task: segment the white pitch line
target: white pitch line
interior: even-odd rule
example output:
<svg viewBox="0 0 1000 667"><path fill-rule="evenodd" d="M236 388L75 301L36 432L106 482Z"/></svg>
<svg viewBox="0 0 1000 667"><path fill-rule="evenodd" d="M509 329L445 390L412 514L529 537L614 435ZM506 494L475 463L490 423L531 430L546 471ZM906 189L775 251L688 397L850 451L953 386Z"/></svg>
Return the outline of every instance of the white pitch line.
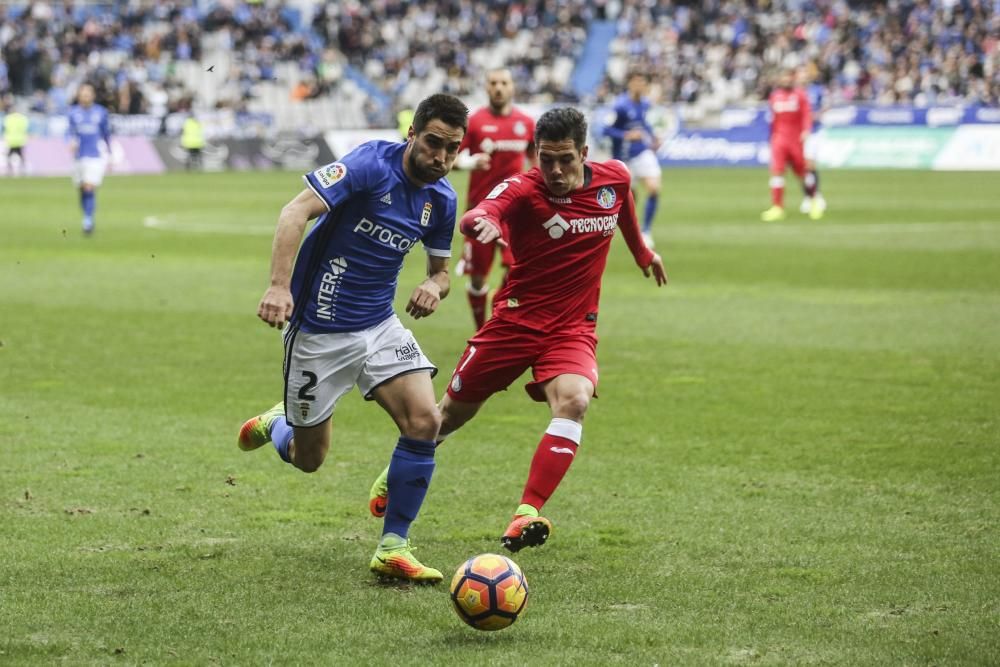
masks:
<svg viewBox="0 0 1000 667"><path fill-rule="evenodd" d="M972 232L991 231L1000 234L1000 223L947 223L943 222L913 223L829 224L817 222L799 225L791 225L779 223L757 223L742 225L671 225L667 223L664 227L667 232L673 231L684 234L721 235L741 234L748 235L800 235L845 234L924 233L949 232Z"/></svg>
<svg viewBox="0 0 1000 667"><path fill-rule="evenodd" d="M269 236L274 234L274 227L229 225L214 223L179 223L175 220L153 216L144 216L143 221L144 228L181 233L208 234L251 235L260 235Z"/></svg>

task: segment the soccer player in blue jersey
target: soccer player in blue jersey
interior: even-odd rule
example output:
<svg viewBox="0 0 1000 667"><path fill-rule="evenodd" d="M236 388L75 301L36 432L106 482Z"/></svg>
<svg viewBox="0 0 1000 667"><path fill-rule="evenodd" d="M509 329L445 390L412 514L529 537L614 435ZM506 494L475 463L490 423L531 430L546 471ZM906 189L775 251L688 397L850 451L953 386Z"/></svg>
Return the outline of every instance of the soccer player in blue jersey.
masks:
<svg viewBox="0 0 1000 667"><path fill-rule="evenodd" d="M103 181L111 151L109 117L105 107L95 103L95 89L90 83L83 83L78 90L78 103L69 109L69 125L67 135L76 161L74 175L74 182L80 191L80 204L84 215L82 223L83 232L88 235L94 231L94 215L96 207L96 191ZM102 140L107 148L106 155L102 154L100 147Z"/></svg>
<svg viewBox="0 0 1000 667"><path fill-rule="evenodd" d="M646 114L652 104L646 95L649 81L645 73L634 71L627 78L627 90L616 99L614 105L614 121L605 126L603 133L611 138L613 157L627 164L633 179L633 191L637 182L641 182L646 190L646 199L641 229L643 238L648 247L653 248L652 225L656 214L662 174L660 164L655 152L660 143L646 118Z"/></svg>
<svg viewBox="0 0 1000 667"><path fill-rule="evenodd" d="M425 98L416 110L406 143L374 141L363 144L340 160L305 175L306 188L282 209L273 243L270 285L259 304L258 316L271 326L285 329L285 401L244 423L239 436L240 449L251 450L272 442L281 459L307 473L319 469L331 445L331 418L337 401L357 385L366 399L376 401L392 418L401 431L388 472L389 499L381 539L369 567L376 574L419 582L436 583L442 579L441 571L422 565L411 553L407 533L424 499L434 468L435 442L441 423L431 379L437 370L393 311L393 299L404 256L419 241L428 253L427 276L413 291L405 310L416 319L431 315L450 289L448 266L458 198L445 177L454 163L467 126L468 110L456 97L440 94ZM298 248L308 220L319 217L318 221Z"/></svg>

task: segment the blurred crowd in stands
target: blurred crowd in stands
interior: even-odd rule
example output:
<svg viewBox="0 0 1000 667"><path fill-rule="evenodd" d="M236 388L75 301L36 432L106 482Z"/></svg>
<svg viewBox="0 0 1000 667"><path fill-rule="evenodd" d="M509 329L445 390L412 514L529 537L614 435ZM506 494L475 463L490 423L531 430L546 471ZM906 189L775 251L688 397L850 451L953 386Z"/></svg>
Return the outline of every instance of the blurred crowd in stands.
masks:
<svg viewBox="0 0 1000 667"><path fill-rule="evenodd" d="M670 0L623 0L617 20L617 33L609 75L620 85L626 66L646 68L660 85L662 100L693 103L707 96L722 96L726 102L763 99L777 69L782 66L807 67L811 78L824 85L826 101L831 104L861 103L927 106L956 103L997 105L1000 100L1000 8L998 0L905 0L871 1L823 0L707 0L687 4Z"/></svg>
<svg viewBox="0 0 1000 667"><path fill-rule="evenodd" d="M90 2L41 1L0 3L0 96L14 95L33 112L63 113L83 79L95 83L99 101L116 113L161 115L190 108L193 100L177 70L184 63L210 67L206 52L230 53L225 71L217 73L228 94L217 102L237 108L253 97L259 82L275 81L282 64L294 63L297 76L283 83L295 101L335 94L344 76L362 77L393 99L401 99L414 81L429 81L434 88L464 96L479 92L484 71L502 60L514 70L521 100L545 103L576 100L568 71L553 64L580 62L591 21L610 21L615 25L603 84L586 102L602 101L621 89L626 71L638 67L652 74L654 95L663 103L734 105L759 102L765 96L774 72L783 65L804 66L825 89L828 103L917 104L1000 104L1000 0L513 0L344 0L324 2L316 0L122 0Z"/></svg>

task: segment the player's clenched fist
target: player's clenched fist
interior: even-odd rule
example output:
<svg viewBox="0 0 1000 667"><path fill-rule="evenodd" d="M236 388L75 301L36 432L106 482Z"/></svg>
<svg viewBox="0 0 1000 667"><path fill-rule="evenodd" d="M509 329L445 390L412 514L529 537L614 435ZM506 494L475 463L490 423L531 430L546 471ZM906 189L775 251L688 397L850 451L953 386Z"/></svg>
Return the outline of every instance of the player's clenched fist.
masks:
<svg viewBox="0 0 1000 667"><path fill-rule="evenodd" d="M289 288L271 286L264 294L258 306L258 316L272 327L281 329L290 318L293 310L293 301Z"/></svg>

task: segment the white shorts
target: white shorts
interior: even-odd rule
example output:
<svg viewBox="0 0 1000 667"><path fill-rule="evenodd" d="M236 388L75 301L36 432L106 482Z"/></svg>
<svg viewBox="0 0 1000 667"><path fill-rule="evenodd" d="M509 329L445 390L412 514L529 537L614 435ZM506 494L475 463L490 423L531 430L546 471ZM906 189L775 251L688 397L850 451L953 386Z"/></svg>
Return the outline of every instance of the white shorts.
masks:
<svg viewBox="0 0 1000 667"><path fill-rule="evenodd" d="M79 185L85 183L96 187L101 185L106 169L106 159L102 157L89 157L85 158L78 158L76 161L73 178L74 184Z"/></svg>
<svg viewBox="0 0 1000 667"><path fill-rule="evenodd" d="M400 375L426 370L436 375L437 368L421 351L411 331L404 327L397 316L393 315L379 324L361 331L338 333L307 333L294 328L285 333L285 360L284 365L286 418L291 425L302 427L315 426L331 416L338 400L356 385L368 401L372 399L372 391L380 385Z"/></svg>
<svg viewBox="0 0 1000 667"><path fill-rule="evenodd" d="M646 149L628 162L628 166L631 173L633 182L639 179L653 178L656 179L661 179L662 171L658 159L654 151L650 149Z"/></svg>
<svg viewBox="0 0 1000 667"><path fill-rule="evenodd" d="M804 143L803 155L806 160L814 162L817 160L819 153L820 141L817 133L814 132L809 134Z"/></svg>

